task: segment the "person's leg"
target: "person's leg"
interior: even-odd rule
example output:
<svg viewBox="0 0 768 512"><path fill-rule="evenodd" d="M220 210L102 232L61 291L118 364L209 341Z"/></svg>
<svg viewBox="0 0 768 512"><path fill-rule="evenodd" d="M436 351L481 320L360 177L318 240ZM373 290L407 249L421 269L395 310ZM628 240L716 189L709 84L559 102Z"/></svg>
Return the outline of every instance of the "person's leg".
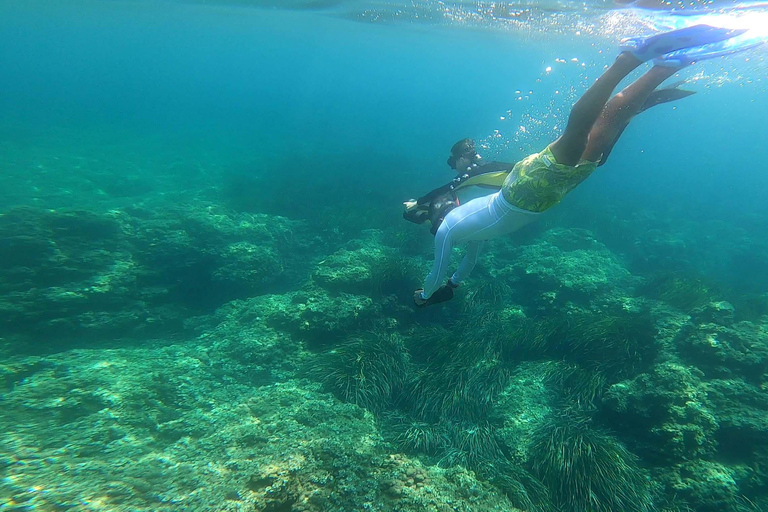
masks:
<svg viewBox="0 0 768 512"><path fill-rule="evenodd" d="M451 231L445 221L440 226L435 235L434 256L433 268L426 278L421 293L423 299L428 299L440 287L447 272L451 260L454 243Z"/></svg>
<svg viewBox="0 0 768 512"><path fill-rule="evenodd" d="M498 220L488 205L491 196L484 196L465 203L449 212L435 234L435 247L433 268L424 282L422 298L427 299L440 287L448 271L453 249L456 244L472 239L472 235L494 225ZM470 244L468 254L472 253L473 249Z"/></svg>
<svg viewBox="0 0 768 512"><path fill-rule="evenodd" d="M537 213L521 211L507 204L499 192L490 195L474 199L450 211L437 231L435 238L435 258L432 269L425 281L421 294L423 299L428 299L441 285L447 273L451 258L453 247L457 244L470 241L487 240L510 233L533 221L537 217ZM469 273L470 267L466 266L458 272L463 278ZM478 250L479 246L474 248L470 247L468 254L471 258L472 251ZM463 270L469 270L464 275Z"/></svg>
<svg viewBox="0 0 768 512"><path fill-rule="evenodd" d="M650 94L663 82L680 70L672 67L655 66L608 101L605 107L589 133L587 145L580 159L591 161L599 161L604 152L614 145L619 135L630 121L639 111Z"/></svg>
<svg viewBox="0 0 768 512"><path fill-rule="evenodd" d="M458 268L450 279L454 285L458 285L471 274L475 266L481 249L483 245L483 241L470 241L467 247L467 251Z"/></svg>
<svg viewBox="0 0 768 512"><path fill-rule="evenodd" d="M629 52L622 52L616 60L576 103L571 111L567 125L563 135L550 145L550 150L560 164L574 166L578 164L587 146L590 132L603 111L614 90L625 77L643 63Z"/></svg>
<svg viewBox="0 0 768 512"><path fill-rule="evenodd" d="M589 134L615 88L626 76L643 62L662 57L667 54L674 53L684 49L724 41L741 34L745 30L734 30L700 24L647 37L631 38L622 42L623 50L616 60L576 103L571 112L564 134L549 147L559 164L571 166L577 165L587 147ZM677 67L693 62L680 56Z"/></svg>

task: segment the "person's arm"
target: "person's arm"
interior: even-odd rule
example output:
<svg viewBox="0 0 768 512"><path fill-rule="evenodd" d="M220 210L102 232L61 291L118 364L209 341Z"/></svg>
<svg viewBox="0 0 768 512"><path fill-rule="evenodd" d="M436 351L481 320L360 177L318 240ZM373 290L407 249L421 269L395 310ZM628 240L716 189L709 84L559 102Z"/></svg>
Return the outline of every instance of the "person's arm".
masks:
<svg viewBox="0 0 768 512"><path fill-rule="evenodd" d="M420 224L429 219L433 201L451 191L456 186L458 178L456 178L450 182L444 185L431 191L425 195L416 199L411 199L403 203L405 208L403 215L404 219L408 220L415 223Z"/></svg>
<svg viewBox="0 0 768 512"><path fill-rule="evenodd" d="M418 204L417 200L411 199L403 203L404 207L403 217L404 219L417 224L421 224L428 220L429 205L422 205Z"/></svg>
<svg viewBox="0 0 768 512"><path fill-rule="evenodd" d="M455 185L456 178L450 182L442 186L431 191L425 195L417 199L417 205L429 207L430 203L436 198L446 193L451 191Z"/></svg>

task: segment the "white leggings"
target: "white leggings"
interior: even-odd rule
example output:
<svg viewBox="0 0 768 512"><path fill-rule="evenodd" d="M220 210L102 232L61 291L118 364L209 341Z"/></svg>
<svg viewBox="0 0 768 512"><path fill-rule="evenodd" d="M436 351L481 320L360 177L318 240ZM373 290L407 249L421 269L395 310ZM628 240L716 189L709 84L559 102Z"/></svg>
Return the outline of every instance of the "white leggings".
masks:
<svg viewBox="0 0 768 512"><path fill-rule="evenodd" d="M440 226L435 237L435 258L432 270L427 277L423 287L423 297L428 298L440 287L448 270L454 245L464 242L469 242L466 254L456 271L451 278L453 284L458 284L470 274L476 263L483 241L512 233L536 219L538 213L520 209L508 203L500 192L474 199L450 211Z"/></svg>

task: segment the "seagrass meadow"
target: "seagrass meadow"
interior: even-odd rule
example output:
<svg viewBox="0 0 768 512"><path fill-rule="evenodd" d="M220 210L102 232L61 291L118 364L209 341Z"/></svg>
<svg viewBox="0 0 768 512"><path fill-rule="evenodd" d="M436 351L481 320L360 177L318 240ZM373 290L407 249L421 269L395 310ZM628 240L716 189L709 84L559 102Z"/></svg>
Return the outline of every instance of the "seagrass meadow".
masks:
<svg viewBox="0 0 768 512"><path fill-rule="evenodd" d="M403 221L402 203L452 179L444 161L453 142L472 135L486 159L515 161L557 137L571 104L613 58L618 38L645 26L613 3L557 4L289 2L83 2L75 5L9 0L0 6L0 283L0 511L6 512L355 512L750 512L768 510L768 177L760 112L768 111L766 49L717 60L675 77L698 94L637 116L605 167L559 205L519 232L486 243L475 270L446 303L415 309L412 298L432 266L433 238L428 228Z"/></svg>

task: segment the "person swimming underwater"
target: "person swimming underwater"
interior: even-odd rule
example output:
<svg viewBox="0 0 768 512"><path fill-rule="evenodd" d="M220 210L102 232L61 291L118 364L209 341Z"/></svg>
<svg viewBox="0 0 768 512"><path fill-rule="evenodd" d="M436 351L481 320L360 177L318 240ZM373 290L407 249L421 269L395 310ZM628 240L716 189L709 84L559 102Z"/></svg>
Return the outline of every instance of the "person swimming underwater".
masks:
<svg viewBox="0 0 768 512"><path fill-rule="evenodd" d="M530 155L514 165L498 191L455 206L443 215L435 232L435 257L432 269L421 288L414 291L413 298L416 307L424 307L451 299L455 289L473 270L483 241L509 234L536 220L542 213L559 203L566 195L593 173L606 158L631 120L651 99L656 88L681 69L698 61L731 54L745 49L722 43L745 32L745 30L721 28L700 24L647 37L635 37L622 41L621 51L617 58L573 106L564 134L540 152ZM467 252L455 273L442 286L455 244L468 242ZM611 99L612 92L627 75L647 61L653 61L653 67Z"/></svg>
<svg viewBox="0 0 768 512"><path fill-rule="evenodd" d="M514 167L514 163L492 161L485 163L476 150L475 141L468 137L457 142L452 146L447 163L458 175L449 182L416 199L410 199L404 203L403 218L418 225L429 221L431 225L430 232L434 235L447 214L454 208L471 200L500 190L505 180ZM666 88L658 89L652 92L638 111L637 115L654 106L691 96L696 92L679 88L686 82L680 81ZM598 166L604 165L609 155L624 129L634 117L627 119L624 126L617 134L613 142L608 145L603 153Z"/></svg>

